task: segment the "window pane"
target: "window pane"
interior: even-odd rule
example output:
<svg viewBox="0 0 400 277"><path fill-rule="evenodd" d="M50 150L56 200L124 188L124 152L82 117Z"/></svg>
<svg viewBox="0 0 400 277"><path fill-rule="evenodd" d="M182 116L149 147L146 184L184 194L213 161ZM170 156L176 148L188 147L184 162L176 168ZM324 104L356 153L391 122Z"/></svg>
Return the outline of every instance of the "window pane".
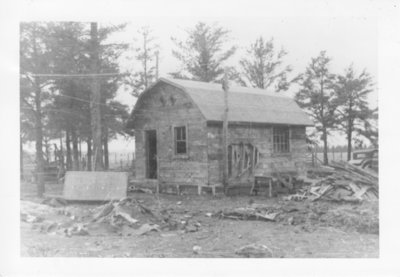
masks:
<svg viewBox="0 0 400 277"><path fill-rule="evenodd" d="M175 136L175 153L178 154L184 154L187 152L186 149L186 127L184 126L180 127L176 127L174 128Z"/></svg>
<svg viewBox="0 0 400 277"><path fill-rule="evenodd" d="M274 152L289 152L289 128L287 127L276 127L274 128L273 129L273 146Z"/></svg>
<svg viewBox="0 0 400 277"><path fill-rule="evenodd" d="M182 154L186 153L186 142L184 141L178 141L176 145L177 147L177 152L176 150L177 154Z"/></svg>
<svg viewBox="0 0 400 277"><path fill-rule="evenodd" d="M185 127L181 127L181 138L182 140L186 140L186 132Z"/></svg>

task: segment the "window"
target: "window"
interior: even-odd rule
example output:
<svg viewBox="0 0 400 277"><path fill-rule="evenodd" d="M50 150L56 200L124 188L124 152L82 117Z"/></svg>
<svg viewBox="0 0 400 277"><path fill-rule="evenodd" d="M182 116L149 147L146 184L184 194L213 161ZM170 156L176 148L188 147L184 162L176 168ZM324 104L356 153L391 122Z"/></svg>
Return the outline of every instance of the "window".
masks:
<svg viewBox="0 0 400 277"><path fill-rule="evenodd" d="M181 127L175 127L174 129L175 147L175 154L186 154L187 152L186 130L186 129L185 125Z"/></svg>
<svg viewBox="0 0 400 277"><path fill-rule="evenodd" d="M274 127L273 130L273 143L274 153L287 153L290 151L289 140L289 128L287 127Z"/></svg>

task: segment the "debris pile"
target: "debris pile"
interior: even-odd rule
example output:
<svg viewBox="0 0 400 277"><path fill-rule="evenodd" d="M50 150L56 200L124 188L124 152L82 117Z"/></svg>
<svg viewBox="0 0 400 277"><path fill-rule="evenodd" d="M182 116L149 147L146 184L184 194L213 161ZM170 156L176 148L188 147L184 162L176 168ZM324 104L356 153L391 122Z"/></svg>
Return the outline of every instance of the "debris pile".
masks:
<svg viewBox="0 0 400 277"><path fill-rule="evenodd" d="M51 214L55 214L57 212L52 208L50 208L46 205L36 203L28 201L21 201L20 204L20 217L21 221L29 223L35 223L44 221L44 219L47 215Z"/></svg>
<svg viewBox="0 0 400 277"><path fill-rule="evenodd" d="M271 205L256 204L217 212L211 216L222 219L239 220L255 220L267 222L268 221L279 223L286 225L298 226L300 230L310 232L320 227L332 227L341 229L347 231L355 231L361 233L379 234L378 202L372 202L354 205L352 202L343 204L332 204L328 202L307 200L302 202L293 202L279 201L275 204Z"/></svg>
<svg viewBox="0 0 400 277"><path fill-rule="evenodd" d="M348 163L342 162L332 162L331 166L334 170L326 177L313 179L307 178L304 182L311 184L308 186L304 186L298 190L296 194L283 197L284 200L290 200L299 201L307 199L314 201L321 199L325 200L336 201L361 202L362 201L374 201L378 200L378 176L372 172L362 169Z"/></svg>
<svg viewBox="0 0 400 277"><path fill-rule="evenodd" d="M124 198L119 201L112 201L97 208L93 211L95 215L88 224L89 230L96 232L100 231L97 229L103 229L107 231L115 232L121 235L127 236L134 235L143 235L152 231L158 231L159 227L156 223L157 219L150 209L149 209L136 200L128 198Z"/></svg>
<svg viewBox="0 0 400 277"><path fill-rule="evenodd" d="M238 220L250 220L271 221L275 221L276 217L280 212L276 209L272 207L261 205L253 205L246 207L242 207L236 208L232 210L221 211L214 214L215 217Z"/></svg>
<svg viewBox="0 0 400 277"><path fill-rule="evenodd" d="M128 198L124 198L118 201L111 201L105 204L92 209L72 207L67 206L63 207L52 207L53 201L46 201L47 205L33 203L31 202L22 202L21 207L21 221L33 224L33 228L45 233L63 235L70 237L80 235L105 235L109 233L113 233L123 236L145 235L151 232L172 231L178 231L186 233L193 232L197 232L201 227L201 223L192 219L192 215L185 213L187 212L179 213L171 209L151 209L142 204L140 200Z"/></svg>
<svg viewBox="0 0 400 277"><path fill-rule="evenodd" d="M42 204L44 204L48 205L52 207L61 207L67 205L67 201L59 197L46 197L41 203Z"/></svg>

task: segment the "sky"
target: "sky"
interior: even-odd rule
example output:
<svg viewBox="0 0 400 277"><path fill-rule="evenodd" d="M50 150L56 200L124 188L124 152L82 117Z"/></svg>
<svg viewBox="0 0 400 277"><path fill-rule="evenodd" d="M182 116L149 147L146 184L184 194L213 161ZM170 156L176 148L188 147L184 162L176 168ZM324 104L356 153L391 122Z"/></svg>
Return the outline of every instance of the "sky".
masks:
<svg viewBox="0 0 400 277"><path fill-rule="evenodd" d="M175 71L180 67L179 62L172 56L171 52L174 47L171 37L175 37L179 40L186 38L186 30L192 28L199 21L217 25L229 30L230 40L226 46L236 45L238 49L233 57L227 61L227 65L238 66L238 61L246 55L245 51L260 35L267 39L274 37L275 47L283 47L288 53L284 60L289 65L293 67L292 77L304 71L312 57L316 57L323 49L331 59L331 69L332 73L342 73L351 63L359 73L365 69L371 74L376 82L375 90L370 94L369 100L371 107L378 107L378 53L379 29L378 18L373 7L365 6L364 10L355 4L341 9L329 2L306 1L301 3L294 1L283 1L272 4L261 4L263 1L250 1L248 6L240 6L238 1L228 7L221 5L227 1L216 2L204 0L204 5L193 1L184 2L177 0L163 5L156 6L139 1L140 5L127 4L127 8L122 10L117 6L102 6L95 16L84 12L85 9L74 10L72 6L65 6L65 11L58 10L50 1L28 1L32 9L23 9L22 20L69 21L98 21L100 26L112 24L127 23L125 30L113 36L109 41L130 43L132 47L128 55L134 55L135 38L139 38L138 29L143 26L147 26L152 30L157 42L160 46L159 77L168 77L168 73ZM127 149L134 149L133 141L119 140L110 143L110 151L123 151ZM136 99L121 88L118 92L117 99L126 104L132 109ZM122 70L137 70L141 67L134 61L123 58L119 60ZM345 143L344 135L336 134L330 138L329 143L333 145L341 145ZM293 86L286 94L293 96L297 87ZM46 10L57 11L53 13L47 13ZM206 6L212 2L212 9ZM112 11L119 8L118 12Z"/></svg>
<svg viewBox="0 0 400 277"><path fill-rule="evenodd" d="M231 45L237 45L238 49L234 56L227 61L227 65L238 66L238 62L241 58L246 56L246 50L260 35L267 39L274 38L276 47L282 47L289 53L285 58L285 62L293 67L292 77L304 71L312 57L316 57L321 50L326 50L328 56L332 58L331 69L333 73L342 73L346 67L353 63L355 68L360 72L365 68L377 81L378 75L378 61L377 57L378 47L377 19L372 17L311 17L298 16L294 17L190 17L167 17L162 20L152 17L141 17L133 22L129 22L125 30L113 38L117 40L134 44L134 39L139 37L137 30L142 26L149 26L152 30L157 42L160 46L160 77L167 77L169 73L181 68L179 62L172 56L171 52L174 47L171 37L175 37L179 40L184 40L186 36L186 30L191 29L197 22L201 21L211 24L216 24L230 31L230 41L226 43L227 47ZM123 68L140 70L140 66L133 61L121 60L121 64ZM133 98L121 91L119 97L123 101L132 104ZM377 89L370 96L371 106L377 107ZM288 94L294 94L293 89ZM104 25L110 24L104 21Z"/></svg>
<svg viewBox="0 0 400 277"><path fill-rule="evenodd" d="M292 77L304 71L312 57L316 57L323 50L327 51L327 55L332 58L330 68L333 73L343 73L345 68L352 64L359 73L365 69L373 76L375 83L378 79L378 23L376 17L352 17L348 16L334 17L321 16L265 17L180 17L167 17L162 19L153 17L140 17L134 21L129 22L125 30L114 36L111 40L131 43L135 48L135 38L139 38L138 29L143 26L148 26L152 31L156 41L160 46L160 52L159 71L160 77L168 77L168 73L176 71L180 68L179 61L170 54L175 47L170 37L174 37L183 41L187 35L186 30L191 29L199 21L217 25L229 30L230 41L225 46L237 45L238 49L234 56L227 61L227 65L238 66L239 59L246 56L246 50L260 35L267 39L274 38L276 48L283 47L288 53L284 60L286 64L291 65L293 69ZM136 100L129 92L120 89L118 93L118 99L132 108ZM140 65L133 60L121 59L121 68L129 70L140 70ZM344 136L335 132L330 138L330 145L342 145L346 143ZM369 96L370 107L378 107L378 85ZM111 149L118 149L120 144L122 148L127 146L116 141L111 144ZM293 86L286 94L293 96L297 88ZM121 22L100 22L100 25L116 24Z"/></svg>

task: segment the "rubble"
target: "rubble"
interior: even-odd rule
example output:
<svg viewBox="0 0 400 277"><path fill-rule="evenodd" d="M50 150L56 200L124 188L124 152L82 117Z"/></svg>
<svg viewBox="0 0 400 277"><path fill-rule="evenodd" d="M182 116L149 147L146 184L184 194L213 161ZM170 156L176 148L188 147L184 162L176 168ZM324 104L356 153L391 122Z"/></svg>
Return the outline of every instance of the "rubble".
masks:
<svg viewBox="0 0 400 277"><path fill-rule="evenodd" d="M80 224L76 224L70 227L65 229L65 231L64 231L67 237L76 236L85 236L89 235L89 233L86 226Z"/></svg>
<svg viewBox="0 0 400 277"><path fill-rule="evenodd" d="M236 220L243 220L273 222L293 227L301 231L313 231L319 227L336 228L363 233L379 234L378 201L378 176L374 173L343 163L332 163L330 167L312 171L300 184L295 186L295 193L271 200L269 205L262 203L256 198L242 201L246 206L232 207L222 206L220 210L188 210L187 205L188 201L177 198L170 200L170 205L165 205L157 197L142 195L145 200L138 200L131 198L126 198L111 201L102 205L95 206L86 204L72 205L55 198L48 198L40 204L21 200L21 221L30 224L40 232L70 237L75 236L106 236L110 234L124 236L162 235L167 231L168 235L189 234L200 231L205 225L207 230L213 218ZM239 256L270 256L268 250L261 246L248 245L236 251Z"/></svg>
<svg viewBox="0 0 400 277"><path fill-rule="evenodd" d="M259 244L252 244L241 247L234 252L238 255L249 258L257 258L272 257L272 252L267 246Z"/></svg>
<svg viewBox="0 0 400 277"><path fill-rule="evenodd" d="M42 222L44 219L41 217L35 216L30 214L22 213L20 215L22 221L29 223L35 223Z"/></svg>
<svg viewBox="0 0 400 277"><path fill-rule="evenodd" d="M140 235L144 235L150 232L154 231L158 232L160 231L159 226L160 225L154 224L144 224L137 230L137 234Z"/></svg>
<svg viewBox="0 0 400 277"><path fill-rule="evenodd" d="M49 198L45 198L41 203L41 204L45 204L50 206L53 207L61 207L67 205L67 201L62 198L58 197L47 197Z"/></svg>
<svg viewBox="0 0 400 277"><path fill-rule="evenodd" d="M191 232L196 232L200 229L201 225L199 222L187 221L183 221L181 222L184 227L184 230L186 233Z"/></svg>
<svg viewBox="0 0 400 277"><path fill-rule="evenodd" d="M304 181L310 185L304 186L298 190L296 194L285 196L281 199L300 201L307 199L314 201L319 200L341 201L352 202L373 201L377 201L379 196L378 191L378 176L374 173L357 167L345 162L331 162L332 171L324 171L325 178L305 178Z"/></svg>
<svg viewBox="0 0 400 277"><path fill-rule="evenodd" d="M279 213L280 212L275 212L271 207L265 206L256 206L252 205L254 206L242 207L238 208L228 211L221 211L213 215L220 218L222 218L240 220L252 220L271 221L275 221L276 218Z"/></svg>
<svg viewBox="0 0 400 277"><path fill-rule="evenodd" d="M147 207L137 200L129 198L124 198L118 201L112 201L94 208L88 208L69 206L55 208L47 205L39 204L28 202L21 204L21 221L34 224L37 229L41 232L52 234L64 235L68 237L80 235L105 235L111 233L115 233L122 236L138 236L148 234L154 232L161 232L162 230L173 231L180 230L184 233L197 232L201 227L201 223L191 219L193 217L185 212L180 214L171 209L157 209L153 210Z"/></svg>
<svg viewBox="0 0 400 277"><path fill-rule="evenodd" d="M193 253L195 254L199 254L202 249L200 246L196 245L194 246L193 247Z"/></svg>
<svg viewBox="0 0 400 277"><path fill-rule="evenodd" d="M159 227L158 225L152 225L160 220L153 214L151 210L134 199L124 198L118 201L110 202L97 208L97 213L91 221L93 223L103 223L111 226L108 230L113 229L121 234L132 235L141 235ZM100 227L105 225L97 225ZM130 228L133 230L128 230Z"/></svg>
<svg viewBox="0 0 400 277"><path fill-rule="evenodd" d="M153 191L152 190L147 188L143 188L137 187L133 185L132 185L128 187L128 191L132 193L142 193L153 194Z"/></svg>

